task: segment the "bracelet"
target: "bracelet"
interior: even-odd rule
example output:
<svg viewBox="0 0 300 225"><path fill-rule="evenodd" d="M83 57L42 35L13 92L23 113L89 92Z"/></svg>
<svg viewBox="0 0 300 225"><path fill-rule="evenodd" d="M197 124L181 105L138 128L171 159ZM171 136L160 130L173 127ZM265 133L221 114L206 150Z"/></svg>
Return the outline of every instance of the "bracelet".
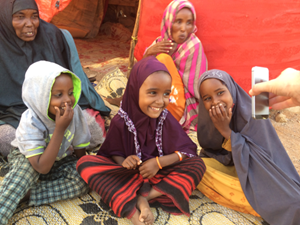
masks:
<svg viewBox="0 0 300 225"><path fill-rule="evenodd" d="M156 160L160 170L161 168L162 170L162 167L159 161L158 156L156 156Z"/></svg>
<svg viewBox="0 0 300 225"><path fill-rule="evenodd" d="M182 161L182 155L179 151L175 151L175 153L179 156L179 160Z"/></svg>

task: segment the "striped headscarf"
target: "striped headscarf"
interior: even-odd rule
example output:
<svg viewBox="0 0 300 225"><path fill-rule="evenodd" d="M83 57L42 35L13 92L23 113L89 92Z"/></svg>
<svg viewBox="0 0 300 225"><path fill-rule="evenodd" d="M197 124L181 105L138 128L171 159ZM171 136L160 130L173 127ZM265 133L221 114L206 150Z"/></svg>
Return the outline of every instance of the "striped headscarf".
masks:
<svg viewBox="0 0 300 225"><path fill-rule="evenodd" d="M182 125L185 130L197 130L197 126L198 106L200 97L197 88L198 81L201 74L207 70L207 60L201 42L195 34L197 30L195 23L196 19L196 14L194 6L189 1L185 0L173 0L167 7L164 12L162 21L161 26L161 36L156 39L152 44L152 45L163 40L170 40L174 41L171 35L172 23L176 20L176 15L180 10L184 8L188 8L192 12L194 21L194 28L190 35L184 43L178 45L176 50L171 56L182 79L185 89L186 106L184 115L185 121Z"/></svg>

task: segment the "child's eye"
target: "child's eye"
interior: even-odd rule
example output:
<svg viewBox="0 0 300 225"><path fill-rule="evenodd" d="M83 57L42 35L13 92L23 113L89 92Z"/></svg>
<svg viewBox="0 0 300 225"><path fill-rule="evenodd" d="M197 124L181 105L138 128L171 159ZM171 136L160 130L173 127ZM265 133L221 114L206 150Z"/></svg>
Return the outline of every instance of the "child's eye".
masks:
<svg viewBox="0 0 300 225"><path fill-rule="evenodd" d="M68 93L70 94L69 95L71 96L75 93L72 91Z"/></svg>
<svg viewBox="0 0 300 225"><path fill-rule="evenodd" d="M171 95L169 94L171 93L168 92L164 93L165 98L166 97L169 97Z"/></svg>
<svg viewBox="0 0 300 225"><path fill-rule="evenodd" d="M212 98L209 97L207 97L202 100L204 101L208 101Z"/></svg>
<svg viewBox="0 0 300 225"><path fill-rule="evenodd" d="M63 94L59 93L52 96L58 97L61 97L62 95Z"/></svg>
<svg viewBox="0 0 300 225"><path fill-rule="evenodd" d="M223 91L221 91L217 93L217 95L221 95L225 92Z"/></svg>
<svg viewBox="0 0 300 225"><path fill-rule="evenodd" d="M155 91L152 91L147 94L154 95L157 93Z"/></svg>

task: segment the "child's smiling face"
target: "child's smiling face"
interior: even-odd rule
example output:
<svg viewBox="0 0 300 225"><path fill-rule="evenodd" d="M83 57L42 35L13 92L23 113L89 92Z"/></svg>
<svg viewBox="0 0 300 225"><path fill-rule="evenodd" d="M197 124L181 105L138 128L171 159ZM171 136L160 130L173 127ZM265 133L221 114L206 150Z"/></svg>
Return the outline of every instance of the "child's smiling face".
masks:
<svg viewBox="0 0 300 225"><path fill-rule="evenodd" d="M170 75L163 71L158 71L148 76L140 88L139 93L139 106L142 112L148 116L152 118L158 118L163 110L166 108L169 103L169 98L171 91L172 80Z"/></svg>
<svg viewBox="0 0 300 225"><path fill-rule="evenodd" d="M207 79L201 83L200 88L200 95L206 109L207 110L211 109L213 105L214 106L222 104L225 108L227 112L233 105L233 100L231 95L228 89L225 84L223 84L220 80L212 78L211 79Z"/></svg>
<svg viewBox="0 0 300 225"><path fill-rule="evenodd" d="M51 97L48 111L49 117L55 120L56 110L55 112L55 107L59 107L60 112L61 117L64 113L65 111L65 106L66 102L69 106L73 107L75 100L75 98L73 94L73 82L71 76L72 75L62 73L62 74L57 77L56 78L51 91Z"/></svg>

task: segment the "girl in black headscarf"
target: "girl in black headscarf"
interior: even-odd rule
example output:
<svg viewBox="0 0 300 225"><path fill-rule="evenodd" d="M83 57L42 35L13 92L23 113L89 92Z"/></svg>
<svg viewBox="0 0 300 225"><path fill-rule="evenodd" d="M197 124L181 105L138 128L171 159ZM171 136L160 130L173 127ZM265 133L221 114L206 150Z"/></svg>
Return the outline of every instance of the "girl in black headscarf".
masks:
<svg viewBox="0 0 300 225"><path fill-rule="evenodd" d="M81 98L79 104L82 109L91 108L98 111L103 115L108 115L110 110L104 104L102 100L92 86L81 68L77 52L70 48L68 43L62 31L52 24L46 22L39 18L38 8L34 0L0 0L0 47L1 51L0 58L0 126L0 150L3 155L7 155L10 148L10 143L14 138L15 128L18 126L21 114L27 109L22 101L21 94L21 88L24 80L24 76L27 69L31 64L40 60L44 60L56 63L72 71L81 79L83 86Z"/></svg>
<svg viewBox="0 0 300 225"><path fill-rule="evenodd" d="M206 164L207 170L202 180L198 186L198 189L211 199L220 204L239 211L252 214L257 216L259 215L269 223L273 225L283 225L281 224L293 225L300 224L300 178L289 157L278 137L276 132L269 120L256 120L251 117L251 98L226 72L218 70L211 70L204 73L201 77L199 83L199 87L200 95L202 100L199 105L198 132L198 141L202 148L201 155Z"/></svg>

